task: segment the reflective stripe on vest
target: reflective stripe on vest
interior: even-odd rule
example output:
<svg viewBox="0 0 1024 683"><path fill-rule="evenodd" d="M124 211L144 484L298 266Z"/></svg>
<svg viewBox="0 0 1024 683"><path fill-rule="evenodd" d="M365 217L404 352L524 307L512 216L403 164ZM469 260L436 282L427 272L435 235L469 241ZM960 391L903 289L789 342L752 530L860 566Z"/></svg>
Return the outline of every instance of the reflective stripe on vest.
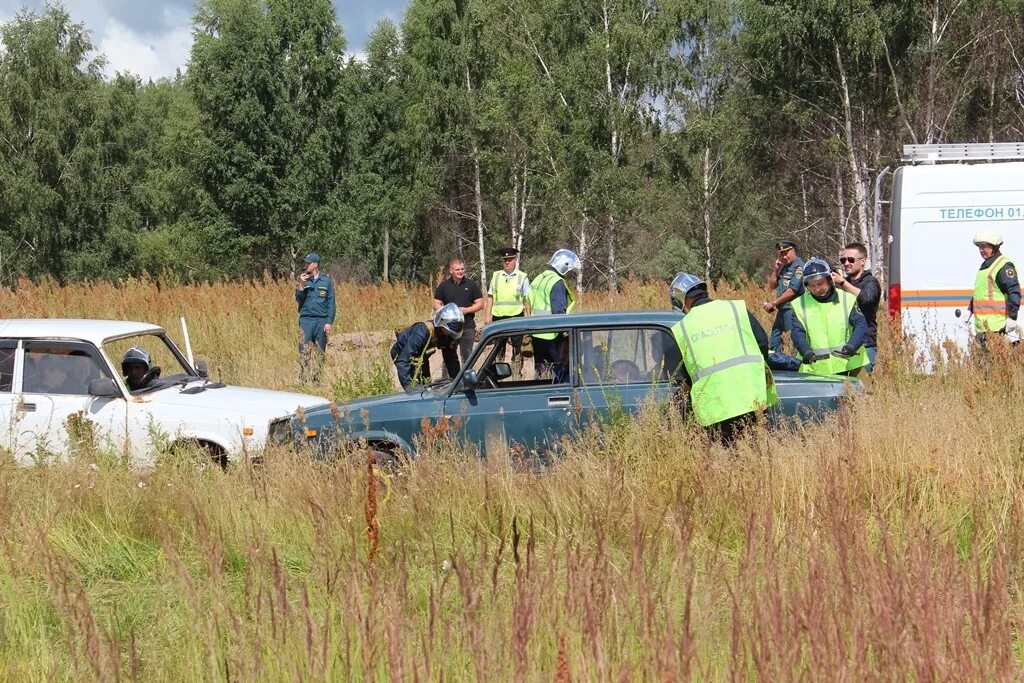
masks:
<svg viewBox="0 0 1024 683"><path fill-rule="evenodd" d="M552 270L548 269L541 273L531 284L528 297L533 315L537 316L552 315L550 294L555 285L564 279ZM571 312L575 303L575 296L570 287L566 283L567 301L567 313ZM531 337L547 340L553 340L558 336L557 332L534 333Z"/></svg>
<svg viewBox="0 0 1024 683"><path fill-rule="evenodd" d="M504 271L495 272L492 276L491 290L493 294L492 315L499 317L509 317L516 316L524 311L523 301L525 297L519 292L527 275L516 269L509 278Z"/></svg>
<svg viewBox="0 0 1024 683"><path fill-rule="evenodd" d="M694 308L671 329L683 356L684 365L692 380L690 392L694 415L701 425L706 426L758 410L779 402L771 376L757 347L757 343L744 304L738 301L710 301Z"/></svg>
<svg viewBox="0 0 1024 683"><path fill-rule="evenodd" d="M837 290L838 302L819 302L808 292L802 295L796 303L793 310L804 329L812 352L816 355L829 356L810 364L802 364L799 372L823 375L832 375L853 370L868 365L867 350L862 346L852 358L846 359L831 356L831 352L838 352L847 344L852 333L852 327L848 321L856 303L856 298L844 291Z"/></svg>
<svg viewBox="0 0 1024 683"><path fill-rule="evenodd" d="M1008 258L1000 254L988 268L981 270L977 272L972 305L975 329L978 333L1002 331L1008 318L1007 312L1006 296L999 288L995 280L998 272L1010 262Z"/></svg>

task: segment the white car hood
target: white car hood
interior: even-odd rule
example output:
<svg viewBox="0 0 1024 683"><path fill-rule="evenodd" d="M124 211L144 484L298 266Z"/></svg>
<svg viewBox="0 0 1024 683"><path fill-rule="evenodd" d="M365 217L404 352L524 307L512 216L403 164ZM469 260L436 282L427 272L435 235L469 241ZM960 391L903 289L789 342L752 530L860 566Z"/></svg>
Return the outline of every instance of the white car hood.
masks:
<svg viewBox="0 0 1024 683"><path fill-rule="evenodd" d="M172 387L151 393L133 397L133 400L158 406L178 406L192 410L201 409L238 413L253 417L258 415L265 416L269 419L291 415L300 407L304 409L329 404L328 400L318 396L235 386L224 386L220 388L209 388L199 393L181 393L181 387ZM199 382L189 383L188 388L201 386Z"/></svg>

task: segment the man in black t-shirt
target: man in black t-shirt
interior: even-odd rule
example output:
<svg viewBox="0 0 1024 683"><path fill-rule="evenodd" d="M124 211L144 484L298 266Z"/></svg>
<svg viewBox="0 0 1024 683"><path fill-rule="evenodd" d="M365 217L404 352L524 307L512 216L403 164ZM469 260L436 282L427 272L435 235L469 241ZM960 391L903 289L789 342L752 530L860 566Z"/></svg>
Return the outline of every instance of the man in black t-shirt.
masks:
<svg viewBox="0 0 1024 683"><path fill-rule="evenodd" d="M475 313L483 308L483 293L478 283L466 277L466 264L461 258L455 257L449 263L450 277L438 284L434 294L433 306L435 311L449 303L455 303L465 316L463 332L458 344L458 357L455 348L442 349L446 368L453 365L452 361L456 361L459 366L467 361L472 350L475 339Z"/></svg>
<svg viewBox="0 0 1024 683"><path fill-rule="evenodd" d="M843 272L833 272L833 280L836 286L857 297L857 304L867 321L868 327L868 334L864 345L870 362L865 368L868 373L872 371L877 359L877 311L881 298L881 285L872 273L866 268L867 252L865 245L858 243L851 243L845 247L839 259Z"/></svg>

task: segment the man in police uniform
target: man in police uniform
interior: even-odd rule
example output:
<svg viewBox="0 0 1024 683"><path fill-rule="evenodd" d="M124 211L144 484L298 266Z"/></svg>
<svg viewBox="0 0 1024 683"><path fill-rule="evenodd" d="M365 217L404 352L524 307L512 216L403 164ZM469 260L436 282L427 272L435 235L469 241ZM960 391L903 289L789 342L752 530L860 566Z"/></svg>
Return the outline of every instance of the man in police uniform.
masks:
<svg viewBox="0 0 1024 683"><path fill-rule="evenodd" d="M768 338L763 328L741 300L711 300L705 282L695 275L680 272L670 285L670 299L674 308L684 313L683 318L671 329L682 356L683 366L677 376L689 386L691 409L699 424L710 429L724 445L729 446L744 427L752 423L756 412L777 403L778 399L771 373L766 363L769 353Z"/></svg>
<svg viewBox="0 0 1024 683"><path fill-rule="evenodd" d="M976 277L973 297L967 308L973 313L975 330L983 347L990 334L1011 334L1018 331L1017 319L1020 306L1021 296L1020 286L1014 263L999 251L1004 241L998 232L991 230L984 230L975 234L974 241L983 260Z"/></svg>
<svg viewBox="0 0 1024 683"><path fill-rule="evenodd" d="M797 254L797 243L791 240L781 240L776 243L777 255L767 282L769 289L775 289L775 298L763 303L764 310L769 313L775 312L776 316L769 341L769 349L774 352L781 352L783 332L791 332L793 327L793 312L790 302L802 294L802 271L804 262Z"/></svg>
<svg viewBox="0 0 1024 683"><path fill-rule="evenodd" d="M833 282L831 266L822 259L812 258L803 267L803 284L807 291L793 304L794 322L791 335L794 345L803 361L799 372L823 375L857 375L869 362L864 344L868 335L867 321L856 305L856 297L847 291L837 290Z"/></svg>
<svg viewBox="0 0 1024 683"><path fill-rule="evenodd" d="M449 262L449 278L439 283L434 292L433 306L435 311L450 303L454 303L459 307L465 318L465 333L461 337L457 346L441 349L445 359L445 374L454 377L447 369L453 365L457 369L469 359L475 340L475 313L483 308L483 295L479 284L466 276L466 265L463 259L456 257Z"/></svg>
<svg viewBox="0 0 1024 683"><path fill-rule="evenodd" d="M296 285L295 298L298 306L300 335L300 382L309 382L314 383L318 381L328 340L336 314L335 288L328 274L320 272L320 256L313 251L304 259L305 269Z"/></svg>
<svg viewBox="0 0 1024 683"><path fill-rule="evenodd" d="M533 316L566 314L571 312L575 304L575 294L567 282L568 278L581 269L581 261L575 253L567 249L558 249L549 261L548 268L539 275L529 287L528 300ZM536 375L539 377L550 372L555 383L568 382L567 337L565 332L547 332L532 334Z"/></svg>
<svg viewBox="0 0 1024 683"><path fill-rule="evenodd" d="M530 313L527 298L529 290L529 280L526 274L517 267L519 251L515 247L507 246L498 250L503 262L503 269L493 273L485 302L485 324L510 318L521 317ZM516 376L520 375L523 361L521 336L511 337L512 355L512 367ZM497 357L504 359L505 345L503 341Z"/></svg>

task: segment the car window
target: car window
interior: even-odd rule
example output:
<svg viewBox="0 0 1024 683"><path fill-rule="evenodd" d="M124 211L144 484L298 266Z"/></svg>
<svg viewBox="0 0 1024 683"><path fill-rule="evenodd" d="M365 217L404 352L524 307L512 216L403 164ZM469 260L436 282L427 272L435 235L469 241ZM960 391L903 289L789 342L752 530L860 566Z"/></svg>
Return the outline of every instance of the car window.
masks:
<svg viewBox="0 0 1024 683"><path fill-rule="evenodd" d="M617 328L613 329L586 329L577 332L580 381L585 385L626 384L647 383L670 380L680 365L681 356L678 346L670 333L663 328Z"/></svg>
<svg viewBox="0 0 1024 683"><path fill-rule="evenodd" d="M123 373L123 359L131 348L149 355L149 368L154 374L153 378L146 383L145 387L132 391L133 395L171 386L175 381L179 381L191 375L191 371L185 367L186 360L181 352L164 334L143 334L104 342L104 351L118 370Z"/></svg>
<svg viewBox="0 0 1024 683"><path fill-rule="evenodd" d="M22 388L23 393L78 395L89 395L89 383L94 379L109 377L109 373L92 350L82 345L58 342L28 342L25 349Z"/></svg>
<svg viewBox="0 0 1024 683"><path fill-rule="evenodd" d="M512 335L493 337L479 347L471 364L481 381L476 390L489 390L555 384L567 384L569 380L569 332L555 332L555 340L534 339L524 347L524 359L521 369L514 361L513 357L512 339L523 335ZM513 376L499 380L492 372L493 365L499 362L509 363L514 372Z"/></svg>
<svg viewBox="0 0 1024 683"><path fill-rule="evenodd" d="M10 393L13 389L13 380L16 354L18 341L9 339L0 340L0 393Z"/></svg>

